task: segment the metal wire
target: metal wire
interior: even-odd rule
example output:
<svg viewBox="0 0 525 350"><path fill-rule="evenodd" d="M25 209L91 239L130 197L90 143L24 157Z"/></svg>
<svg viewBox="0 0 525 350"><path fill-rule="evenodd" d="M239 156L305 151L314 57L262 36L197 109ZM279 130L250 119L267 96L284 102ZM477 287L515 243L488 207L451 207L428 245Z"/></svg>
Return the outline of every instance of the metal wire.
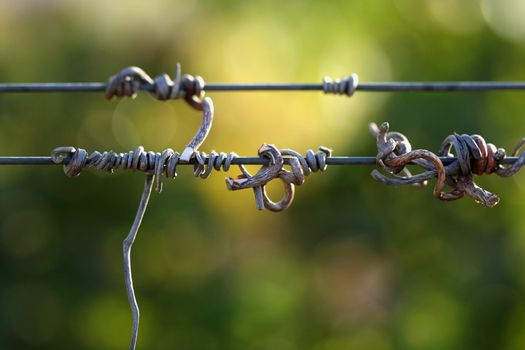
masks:
<svg viewBox="0 0 525 350"><path fill-rule="evenodd" d="M66 164L69 162L69 158L65 158L62 163L57 163L53 162L52 158L47 156L33 156L23 157L9 156L7 157L0 157L0 165L57 165ZM377 163L376 157L358 156L352 157L327 157L326 161L327 165L376 165ZM240 165L238 164L249 165L267 165L269 161L267 158L253 157L239 157L232 160L231 164ZM445 166L457 160L457 158L451 157L439 157ZM519 157L507 157L499 162L502 164L513 164ZM195 159L191 159L189 163L180 163L177 165L192 165L196 163ZM285 157L284 162L288 165L288 161ZM206 162L209 160L206 157Z"/></svg>
<svg viewBox="0 0 525 350"><path fill-rule="evenodd" d="M495 82L478 81L474 82L379 82L359 83L356 88L357 91L380 92L447 92L470 91L511 90L517 91L521 90L525 90L525 82ZM108 84L97 82L78 82L76 83L0 83L0 93L32 93L55 92L102 92L106 90ZM323 91L323 84L316 83L207 83L204 86L204 90L209 92L232 91ZM140 90L150 92L155 91L155 86L151 84L144 84L140 86Z"/></svg>

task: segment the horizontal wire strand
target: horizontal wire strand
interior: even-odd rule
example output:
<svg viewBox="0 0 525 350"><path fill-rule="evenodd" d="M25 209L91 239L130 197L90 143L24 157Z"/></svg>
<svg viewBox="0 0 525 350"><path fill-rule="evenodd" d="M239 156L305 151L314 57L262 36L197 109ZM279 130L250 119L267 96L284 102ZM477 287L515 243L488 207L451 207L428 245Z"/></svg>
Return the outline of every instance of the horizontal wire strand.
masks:
<svg viewBox="0 0 525 350"><path fill-rule="evenodd" d="M57 163L53 162L52 157L46 156L32 156L22 157L10 156L8 157L0 157L0 165L61 165L69 163L69 158L64 158L63 163ZM358 156L353 157L326 157L326 165L376 165L377 163L376 157ZM253 157L237 157L231 161L231 165L267 165L269 162L269 158ZM517 157L507 157L499 162L501 164L512 164L520 158ZM457 160L455 157L440 157L440 159L445 166ZM178 163L178 165L192 165L196 163L195 159L191 159L189 163ZM285 165L289 163L288 159L284 158ZM206 158L204 162L208 162L208 158Z"/></svg>
<svg viewBox="0 0 525 350"><path fill-rule="evenodd" d="M359 83L356 87L356 91L375 92L454 92L463 91L518 90L525 90L525 82L517 82L460 81L456 82L377 82ZM68 83L0 83L0 93L29 93L52 92L102 92L106 90L108 84L97 82L82 82ZM323 83L205 83L204 90L209 92L232 91L324 91ZM155 90L155 86L151 84L142 84L138 90L151 92Z"/></svg>

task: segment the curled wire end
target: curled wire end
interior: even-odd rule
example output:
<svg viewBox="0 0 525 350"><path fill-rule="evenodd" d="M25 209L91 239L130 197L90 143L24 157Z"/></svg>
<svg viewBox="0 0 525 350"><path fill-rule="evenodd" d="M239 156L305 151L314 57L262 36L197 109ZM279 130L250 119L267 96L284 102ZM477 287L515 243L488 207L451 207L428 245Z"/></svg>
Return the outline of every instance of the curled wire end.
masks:
<svg viewBox="0 0 525 350"><path fill-rule="evenodd" d="M371 174L374 178L381 181L386 184L393 185L407 184L410 179L414 177L406 167L409 163L415 163L425 168L434 170L433 177L438 177L433 192L434 196L442 200L445 195L442 190L445 185L446 177L445 169L439 157L430 151L418 149L419 150L412 150L411 144L405 136L397 132L389 132L389 124L385 122L380 127L374 126L370 126L370 130L378 130L375 134L377 147L378 147L377 164L388 173L392 176L389 180L376 171ZM411 184L424 185L426 178L420 179L418 177L417 181L412 181ZM402 173L406 176L400 177L396 175Z"/></svg>
<svg viewBox="0 0 525 350"><path fill-rule="evenodd" d="M345 94L350 97L352 96L357 89L358 85L358 74L352 73L348 78L344 79L337 79L333 80L333 79L327 76L323 78L322 89L325 94L337 94L341 95Z"/></svg>
<svg viewBox="0 0 525 350"><path fill-rule="evenodd" d="M125 68L115 75L109 78L105 92L105 96L108 100L114 97L128 97L135 98L139 90L145 86L149 87L150 94L155 98L162 101L178 99L184 99L189 105L198 110L202 110L202 104L204 97L204 89L205 83L202 77L185 74L181 75L181 66L177 63L175 74L173 80L166 74L162 74L152 78L142 69L134 66Z"/></svg>
<svg viewBox="0 0 525 350"><path fill-rule="evenodd" d="M413 187L422 187L427 185L426 179L420 179L412 174L403 162L393 160L394 157L404 155L410 153L409 158L413 158L412 162L428 165L429 161L424 159L429 159L434 162L436 161L433 154L425 154L418 149L416 153L412 153L412 147L408 139L402 134L398 132L393 132L389 131L389 124L385 122L380 126L374 123L369 123L369 130L376 139L378 149L377 164L387 172L390 176L386 176L375 169L371 174L373 178L388 185L409 185Z"/></svg>

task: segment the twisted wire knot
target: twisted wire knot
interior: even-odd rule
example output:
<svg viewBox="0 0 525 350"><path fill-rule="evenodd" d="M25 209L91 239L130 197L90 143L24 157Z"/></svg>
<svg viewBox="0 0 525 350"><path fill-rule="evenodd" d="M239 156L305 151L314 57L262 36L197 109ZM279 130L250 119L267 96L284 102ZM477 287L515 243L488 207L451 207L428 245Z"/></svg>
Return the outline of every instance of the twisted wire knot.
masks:
<svg viewBox="0 0 525 350"><path fill-rule="evenodd" d="M443 142L438 153L440 156L455 157L457 159L445 166L437 155L427 150L421 150L411 151L410 144L405 136L396 132L388 132L388 123L384 123L378 128L376 124L371 124L370 129L372 133L376 137L378 150L377 164L391 176L385 176L376 170L372 171L372 176L377 180L389 185L424 185L430 178L437 178L433 193L438 199L449 201L459 199L466 195L472 198L477 202L489 207L497 205L500 200L498 196L480 187L474 182L473 175L479 175L495 173L501 176L510 176L518 172L525 163L525 151L522 150L525 145L525 138L520 141L511 155L516 156L521 152L518 159L513 165L506 167L500 163L507 157L505 150L485 141L480 135L453 134L448 136ZM422 167L425 171L413 176L406 167L409 163ZM451 186L452 190L448 192L441 192L445 185ZM456 154L451 154L452 148ZM403 176L396 175L403 172Z"/></svg>
<svg viewBox="0 0 525 350"><path fill-rule="evenodd" d="M405 136L397 132L389 132L389 124L385 122L379 127L375 124L370 124L370 130L373 136L375 136L378 149L377 164L390 175L390 178L375 170L370 174L377 180L390 185L396 185L401 184L404 179L410 178L414 178L411 173L406 167L407 164L414 163L426 168L434 168L438 179L433 191L434 196L440 199L445 195L442 191L444 186L445 176L445 170L438 156L429 151L420 149L412 150L412 146ZM425 180L411 182L416 186L422 186L426 185ZM402 173L403 176L396 175Z"/></svg>
<svg viewBox="0 0 525 350"><path fill-rule="evenodd" d="M146 85L151 95L155 98L162 101L178 99L184 99L194 108L198 110L202 110L202 101L204 97L204 89L205 83L202 77L189 75L190 74L181 75L181 65L177 64L174 78L173 80L166 74L159 75L152 79L145 71L138 67L133 66L125 68L109 79L104 96L108 99L115 97L122 97L126 96L134 98L143 85Z"/></svg>
<svg viewBox="0 0 525 350"><path fill-rule="evenodd" d="M358 74L352 73L348 78L344 79L336 79L334 80L326 75L323 79L322 87L324 94L338 94L340 95L345 94L348 96L352 96L357 89L358 85Z"/></svg>
<svg viewBox="0 0 525 350"><path fill-rule="evenodd" d="M320 147L317 153L311 150L307 150L307 156L303 158L298 152L290 149L279 150L275 145L267 144L263 144L258 152L259 156L270 159L268 165L263 165L255 175L251 175L243 165L238 165L243 174L234 179L230 177L226 179L227 188L232 191L249 188L253 189L255 196L257 208L260 210L266 209L276 212L282 211L288 208L293 201L295 194L295 185L302 185L306 176L313 172L326 170L326 158L331 156L332 150L325 147ZM283 183L285 192L282 199L277 202L273 202L268 195L265 187L267 183L278 177ZM286 158L291 170L284 169Z"/></svg>

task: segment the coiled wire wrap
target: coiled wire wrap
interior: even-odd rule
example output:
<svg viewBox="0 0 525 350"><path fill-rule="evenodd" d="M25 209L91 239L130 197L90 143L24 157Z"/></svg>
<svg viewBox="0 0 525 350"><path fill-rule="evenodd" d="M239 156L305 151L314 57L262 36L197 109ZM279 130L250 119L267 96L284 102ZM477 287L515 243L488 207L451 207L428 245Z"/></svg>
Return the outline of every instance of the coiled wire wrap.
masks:
<svg viewBox="0 0 525 350"><path fill-rule="evenodd" d="M71 177L78 176L84 168L92 168L110 173L118 169L136 171L140 171L146 174L153 175L156 179L156 183L155 190L160 193L162 191L164 178L172 179L177 176L177 166L180 160L180 153L176 152L169 148L160 153L159 152L145 151L144 147L140 146L134 151L130 151L127 153L116 153L112 151L107 151L103 152L95 151L88 155L87 151L81 148L77 149L73 147L58 147L52 151L52 158L55 163L62 163L64 158L70 158L69 162L64 165L64 171L66 175ZM210 175L213 169L228 171L231 165L232 160L239 156L233 152L228 154L212 151L209 156L204 152L197 152L194 154L196 161L194 167L194 175L205 179Z"/></svg>
<svg viewBox="0 0 525 350"><path fill-rule="evenodd" d="M359 79L357 74L353 73L346 79L336 79L334 80L326 75L323 79L322 87L324 94L337 94L341 95L345 94L348 96L352 96L357 89Z"/></svg>
<svg viewBox="0 0 525 350"><path fill-rule="evenodd" d="M312 172L325 171L327 168L326 159L332 156L333 150L324 146L320 146L317 152L315 152L311 149L308 149L304 158L300 153L290 149L281 149L281 155L295 158L299 163L303 172L304 176L309 176Z"/></svg>
<svg viewBox="0 0 525 350"><path fill-rule="evenodd" d="M213 169L220 171L221 169L226 172L230 169L231 163L238 156L235 152L231 152L227 154L223 152L217 153L216 151L212 150L210 154L203 152L197 152L194 154L196 159L196 163L194 165L194 170L193 172L194 176L199 177L205 180L210 175Z"/></svg>

